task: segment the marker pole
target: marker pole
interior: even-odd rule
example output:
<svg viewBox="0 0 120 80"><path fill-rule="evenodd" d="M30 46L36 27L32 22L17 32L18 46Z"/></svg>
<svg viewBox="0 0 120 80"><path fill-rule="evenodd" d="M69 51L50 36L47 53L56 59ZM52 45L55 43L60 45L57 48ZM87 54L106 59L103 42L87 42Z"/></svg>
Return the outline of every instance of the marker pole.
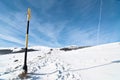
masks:
<svg viewBox="0 0 120 80"><path fill-rule="evenodd" d="M28 70L27 67L27 56L28 44L28 40L29 28L29 24L31 16L31 12L30 8L28 8L27 17L27 26L26 37L25 50L24 63L23 69L25 72L26 74Z"/></svg>

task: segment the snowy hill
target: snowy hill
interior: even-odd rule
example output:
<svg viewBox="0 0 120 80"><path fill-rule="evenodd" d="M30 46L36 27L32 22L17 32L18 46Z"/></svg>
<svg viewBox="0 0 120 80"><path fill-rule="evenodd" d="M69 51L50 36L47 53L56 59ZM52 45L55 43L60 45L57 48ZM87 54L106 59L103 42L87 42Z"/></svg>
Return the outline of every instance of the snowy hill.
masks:
<svg viewBox="0 0 120 80"><path fill-rule="evenodd" d="M119 43L114 43L101 45L97 46L90 47L68 51L61 50L57 48L54 48L52 49L48 47L43 47L39 46L29 48L32 49L36 50L37 51L29 52L28 53L28 62L27 60L28 66L28 73L29 77L26 79L24 80L120 80L120 75L119 77L120 71L119 72L120 64L120 43L118 42ZM16 54L12 54L0 55L0 80L18 80L20 79L16 76L21 72L23 66L23 62L24 54L23 52L20 52ZM13 50L15 51L14 48ZM19 51L18 49L17 51Z"/></svg>
<svg viewBox="0 0 120 80"><path fill-rule="evenodd" d="M72 46L68 46L63 48L60 48L60 50L67 51L75 50L84 48L91 47L89 46L82 46L80 47L73 45Z"/></svg>

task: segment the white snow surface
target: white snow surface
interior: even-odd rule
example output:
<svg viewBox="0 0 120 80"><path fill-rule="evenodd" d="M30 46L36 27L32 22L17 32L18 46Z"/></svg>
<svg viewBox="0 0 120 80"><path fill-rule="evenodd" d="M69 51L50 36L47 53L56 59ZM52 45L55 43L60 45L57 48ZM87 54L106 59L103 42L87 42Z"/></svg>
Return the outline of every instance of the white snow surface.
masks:
<svg viewBox="0 0 120 80"><path fill-rule="evenodd" d="M55 48L51 50L51 48L38 46L36 47L29 47L35 49L39 50L38 51L28 52L27 60L28 72L28 77L23 80L120 80L120 57L120 42L116 42L118 43L113 43L107 44L91 47L84 48L82 49L67 51L62 51L58 48ZM18 76L22 71L23 64L24 58L24 53L14 53L12 54L0 55L0 80L22 80L18 78Z"/></svg>

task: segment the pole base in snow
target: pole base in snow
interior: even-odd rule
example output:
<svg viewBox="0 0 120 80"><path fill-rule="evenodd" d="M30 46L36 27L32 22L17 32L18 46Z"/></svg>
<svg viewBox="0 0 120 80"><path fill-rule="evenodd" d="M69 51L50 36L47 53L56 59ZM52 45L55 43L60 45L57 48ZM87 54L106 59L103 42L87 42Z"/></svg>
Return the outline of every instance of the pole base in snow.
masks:
<svg viewBox="0 0 120 80"><path fill-rule="evenodd" d="M23 68L24 72L27 73L27 65L24 65Z"/></svg>
<svg viewBox="0 0 120 80"><path fill-rule="evenodd" d="M18 75L19 78L24 79L27 77L27 74L24 70L22 73Z"/></svg>
<svg viewBox="0 0 120 80"><path fill-rule="evenodd" d="M25 79L27 76L27 65L24 65L23 68L22 74L21 72L18 76L20 77L18 78Z"/></svg>

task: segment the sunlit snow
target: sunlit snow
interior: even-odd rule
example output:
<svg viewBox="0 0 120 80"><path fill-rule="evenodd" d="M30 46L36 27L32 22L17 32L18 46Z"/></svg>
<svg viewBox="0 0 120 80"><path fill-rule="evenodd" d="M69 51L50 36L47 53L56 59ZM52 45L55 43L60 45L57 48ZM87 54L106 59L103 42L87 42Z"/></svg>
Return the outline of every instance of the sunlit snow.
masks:
<svg viewBox="0 0 120 80"><path fill-rule="evenodd" d="M67 51L61 50L58 48L40 47L42 46L30 47L30 48L38 50L39 51L28 52L28 58L27 56L28 62L27 60L28 66L28 76L26 80L120 80L120 68L120 44L118 41L117 43L113 43L96 46L73 50ZM18 75L22 70L23 64L24 52L20 53L12 53L3 55L0 55L0 80L19 80ZM16 49L12 48L13 51L19 50L21 49Z"/></svg>

